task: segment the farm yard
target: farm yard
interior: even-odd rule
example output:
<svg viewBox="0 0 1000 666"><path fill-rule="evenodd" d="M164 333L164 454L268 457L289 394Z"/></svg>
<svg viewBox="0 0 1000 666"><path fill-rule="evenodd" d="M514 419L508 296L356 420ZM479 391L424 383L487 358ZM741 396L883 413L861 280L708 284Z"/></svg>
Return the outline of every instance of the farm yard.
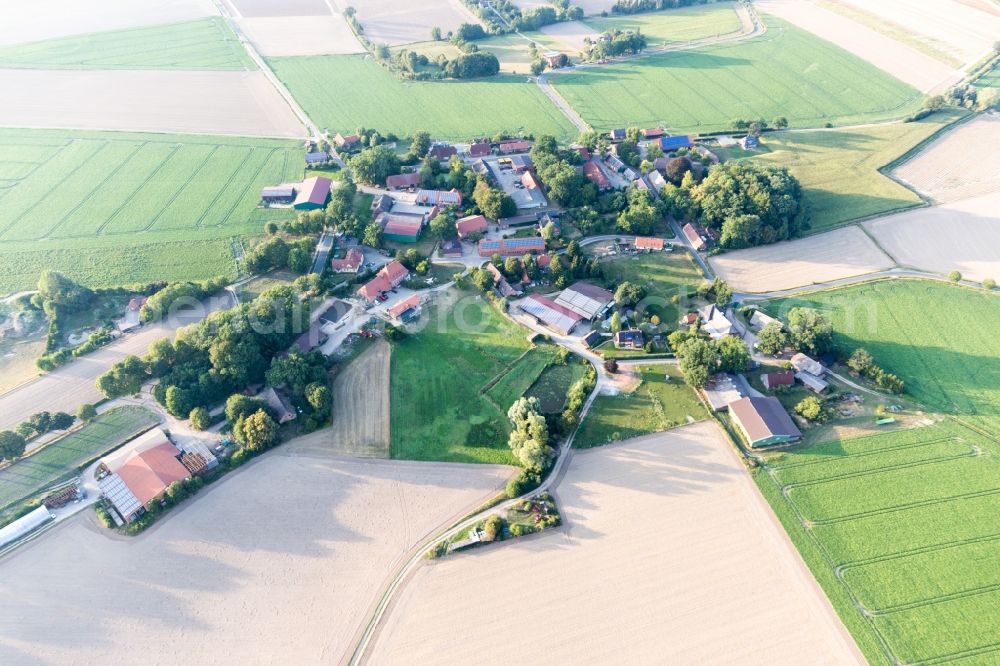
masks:
<svg viewBox="0 0 1000 666"><path fill-rule="evenodd" d="M577 448L589 448L666 430L707 418L708 414L691 388L685 384L680 370L671 363L644 366L620 367L619 372L636 374L641 382L633 391L620 393L616 395L598 395L582 423L572 445Z"/></svg>
<svg viewBox="0 0 1000 666"><path fill-rule="evenodd" d="M220 16L191 21L139 27L0 47L0 68L54 69L132 69L227 70L257 70L256 66L225 21Z"/></svg>
<svg viewBox="0 0 1000 666"><path fill-rule="evenodd" d="M787 168L802 184L804 198L809 210L810 234L830 230L857 219L914 207L921 204L920 196L880 172L882 168L966 114L957 110L944 110L916 122L891 124L862 128L773 133L765 135L761 143L763 152L752 156L751 161Z"/></svg>
<svg viewBox="0 0 1000 666"><path fill-rule="evenodd" d="M79 429L41 448L35 453L0 470L0 509L4 509L13 503L38 493L49 486L61 480L70 478L77 468L113 450L159 422L157 415L143 407L133 406L124 406L107 411Z"/></svg>
<svg viewBox="0 0 1000 666"><path fill-rule="evenodd" d="M456 519L501 490L516 469L500 466L432 464L374 460L354 461L316 452L306 441L296 440L231 474L175 509L152 530L126 543L96 530L93 515L80 515L3 558L0 602L0 663L71 661L82 654L97 661L129 663L148 661L150 653L169 661L199 663L218 661L301 663L339 662L347 657L352 637L363 621L361 610L373 603L389 571L436 526Z"/></svg>
<svg viewBox="0 0 1000 666"><path fill-rule="evenodd" d="M420 567L389 613L371 651L371 663L475 663L492 637L516 635L519 652L544 655L551 663L646 663L663 661L665 645L672 659L688 663L714 662L723 654L730 660L778 664L863 663L860 654L771 514L719 427L710 421L606 447L575 453L556 492L564 526L540 536L464 553ZM544 619L545 631L525 631L525 608ZM491 593L473 594L488 580Z"/></svg>
<svg viewBox="0 0 1000 666"><path fill-rule="evenodd" d="M821 444L764 456L764 466L753 474L757 483L872 664L937 662L964 655L972 663L990 663L996 659L1000 633L992 619L998 601L996 560L1000 556L992 517L998 510L999 442L947 419L931 426Z"/></svg>
<svg viewBox="0 0 1000 666"><path fill-rule="evenodd" d="M327 56L323 57L276 58L269 61L278 76L316 123L332 132L352 132L360 126L378 128L379 132L405 135L424 130L432 131L435 138L461 140L503 132L549 134L565 140L577 134L572 125L533 83L526 82L522 77L503 76L471 81L403 82L369 58L362 56ZM340 94L341 90L365 90L363 95L348 96Z"/></svg>
<svg viewBox="0 0 1000 666"><path fill-rule="evenodd" d="M810 237L724 253L708 259L713 271L736 291L754 293L765 293L861 275L891 268L896 264L858 227L849 227Z"/></svg>
<svg viewBox="0 0 1000 666"><path fill-rule="evenodd" d="M426 0L420 3L403 4L390 0L336 0L335 3L342 12L348 6L353 7L366 36L372 43L394 45L423 41L430 38L432 28L437 27L444 33L455 30L463 23L479 23L478 18L458 0Z"/></svg>
<svg viewBox="0 0 1000 666"><path fill-rule="evenodd" d="M754 39L656 55L637 60L575 71L551 77L552 85L589 124L600 131L624 125L652 126L659 125L675 131L708 131L728 129L733 119L785 116L792 127L863 123L897 118L919 108L921 93L842 49L778 19L767 16L768 33Z"/></svg>
<svg viewBox="0 0 1000 666"><path fill-rule="evenodd" d="M300 145L288 141L140 134L20 130L0 130L0 293L32 288L43 268L57 269L94 287L155 280L201 278L233 271L232 236L261 234L265 219L283 219L291 214L285 210L258 211L259 190L262 185L301 180L302 170Z"/></svg>
<svg viewBox="0 0 1000 666"><path fill-rule="evenodd" d="M612 15L608 17L594 17L586 19L583 23L599 34L611 30L630 30L639 32L647 38L647 47L652 48L736 33L741 30L742 25L734 3L723 2L630 15Z"/></svg>
<svg viewBox="0 0 1000 666"><path fill-rule="evenodd" d="M326 431L329 437L328 450L338 455L361 457L388 458L390 437L390 345L384 341L379 341L350 362L334 379L332 390L333 398L332 428Z"/></svg>

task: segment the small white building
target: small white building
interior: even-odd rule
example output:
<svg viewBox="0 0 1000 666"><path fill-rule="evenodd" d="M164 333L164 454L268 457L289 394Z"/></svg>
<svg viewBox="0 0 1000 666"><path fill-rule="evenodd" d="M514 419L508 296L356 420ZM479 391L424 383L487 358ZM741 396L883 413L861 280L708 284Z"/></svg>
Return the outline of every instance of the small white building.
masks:
<svg viewBox="0 0 1000 666"><path fill-rule="evenodd" d="M795 354L790 360L793 367L797 372L804 372L819 378L823 377L827 369L819 362L800 352Z"/></svg>
<svg viewBox="0 0 1000 666"><path fill-rule="evenodd" d="M699 315L702 321L702 329L714 340L719 340L732 334L733 332L733 324L726 316L723 310L713 304L699 310Z"/></svg>
<svg viewBox="0 0 1000 666"><path fill-rule="evenodd" d="M16 541L29 534L54 518L53 515L46 506L41 506L36 509L0 529L0 549L7 545Z"/></svg>
<svg viewBox="0 0 1000 666"><path fill-rule="evenodd" d="M755 311L750 320L751 327L757 330L761 330L770 323L776 323L783 329L784 327L780 320L770 316L759 310Z"/></svg>

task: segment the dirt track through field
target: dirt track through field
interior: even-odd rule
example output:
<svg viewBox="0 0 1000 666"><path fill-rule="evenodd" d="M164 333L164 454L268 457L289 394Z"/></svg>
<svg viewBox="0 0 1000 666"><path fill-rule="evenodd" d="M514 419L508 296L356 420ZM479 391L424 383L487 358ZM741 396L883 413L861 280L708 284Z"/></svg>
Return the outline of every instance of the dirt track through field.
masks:
<svg viewBox="0 0 1000 666"><path fill-rule="evenodd" d="M384 339L378 342L355 359L335 378L333 386L333 402L332 427L329 434L329 447L333 453L354 457L389 458L390 428L390 367L391 347Z"/></svg>

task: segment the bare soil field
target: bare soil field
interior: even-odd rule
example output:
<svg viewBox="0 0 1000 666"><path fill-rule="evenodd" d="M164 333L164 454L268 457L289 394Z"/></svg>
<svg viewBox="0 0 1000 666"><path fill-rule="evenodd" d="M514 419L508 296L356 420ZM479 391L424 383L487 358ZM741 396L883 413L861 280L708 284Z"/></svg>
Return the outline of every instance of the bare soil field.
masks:
<svg viewBox="0 0 1000 666"><path fill-rule="evenodd" d="M781 290L870 273L891 268L894 262L858 227L847 227L830 232L801 239L721 254L707 259L717 275L728 282L736 291L758 293Z"/></svg>
<svg viewBox="0 0 1000 666"><path fill-rule="evenodd" d="M593 39L599 36L599 33L580 21L567 21L540 27L539 32L556 40L560 49L572 55L584 50L585 46L584 40L587 36Z"/></svg>
<svg viewBox="0 0 1000 666"><path fill-rule="evenodd" d="M921 193L941 203L951 202L974 197L991 192L1000 191L1000 114L991 112L964 123L928 145L916 156L895 169L894 175Z"/></svg>
<svg viewBox="0 0 1000 666"><path fill-rule="evenodd" d="M266 57L273 57L363 53L364 49L356 38L342 15L331 15L327 16L293 16L248 18L239 20L242 29L261 54Z"/></svg>
<svg viewBox="0 0 1000 666"><path fill-rule="evenodd" d="M864 225L885 249L902 265L945 274L957 270L967 279L981 281L986 278L1000 279L1000 190L979 197L933 207L909 211L865 222Z"/></svg>
<svg viewBox="0 0 1000 666"><path fill-rule="evenodd" d="M139 26L180 21L218 15L212 0L145 0L139 3L132 0L33 0L29 2L0 2L0 45L37 41L53 38Z"/></svg>
<svg viewBox="0 0 1000 666"><path fill-rule="evenodd" d="M823 8L811 1L797 0L767 0L756 3L760 10L777 16L824 39L837 45L923 92L941 92L961 78L962 74L946 64L842 15Z"/></svg>
<svg viewBox="0 0 1000 666"><path fill-rule="evenodd" d="M0 110L0 126L48 128L103 129L282 137L304 137L305 130L289 107L262 72L218 71L74 71L0 70L0 88L6 91Z"/></svg>
<svg viewBox="0 0 1000 666"><path fill-rule="evenodd" d="M302 16L325 16L331 14L330 8L325 0L228 0L230 5L235 8L239 15L246 18L255 17Z"/></svg>
<svg viewBox="0 0 1000 666"><path fill-rule="evenodd" d="M975 3L952 0L843 0L848 3L932 40L937 45L943 45L963 63L972 64L989 52L1000 33L1000 16L995 12L982 11Z"/></svg>
<svg viewBox="0 0 1000 666"><path fill-rule="evenodd" d="M457 518L496 492L515 470L499 466L348 460L300 452L293 441L237 472L176 509L140 538L115 538L97 530L90 510L0 560L0 663L185 663L190 664L339 663L350 645L350 640L395 562L439 525Z"/></svg>
<svg viewBox="0 0 1000 666"><path fill-rule="evenodd" d="M556 492L566 525L554 532L457 555L419 568L389 614L368 661L374 664L451 663L509 663L509 653L482 649L500 637L516 637L517 653L536 663L706 663L831 664L863 663L860 654L716 423L707 422L575 454Z"/></svg>
<svg viewBox="0 0 1000 666"><path fill-rule="evenodd" d="M389 458L390 437L390 362L391 348L387 342L381 340L348 364L346 368L335 377L333 385L333 399L332 428L328 431L327 442L330 451L339 455L358 457Z"/></svg>
<svg viewBox="0 0 1000 666"><path fill-rule="evenodd" d="M426 41L431 38L431 29L438 26L444 34L454 30L464 23L479 23L478 19L458 0L427 0L417 3L402 3L397 0L332 0L341 12L348 6L355 7L357 17L364 29L365 36L373 43L393 46L401 44Z"/></svg>

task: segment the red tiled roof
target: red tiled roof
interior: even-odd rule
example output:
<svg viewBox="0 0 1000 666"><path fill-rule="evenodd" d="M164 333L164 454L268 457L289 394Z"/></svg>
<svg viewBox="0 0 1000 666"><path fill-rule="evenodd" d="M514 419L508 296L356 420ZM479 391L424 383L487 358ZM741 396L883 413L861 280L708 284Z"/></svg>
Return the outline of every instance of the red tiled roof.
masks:
<svg viewBox="0 0 1000 666"><path fill-rule="evenodd" d="M536 259L536 265L540 268L544 268L548 266L551 262L551 256L544 254L539 254Z"/></svg>
<svg viewBox="0 0 1000 666"><path fill-rule="evenodd" d="M501 153L524 152L530 150L532 143L529 141L520 140L518 141L507 141L499 143L499 149Z"/></svg>
<svg viewBox="0 0 1000 666"><path fill-rule="evenodd" d="M589 161L583 165L582 170L583 174L594 184L600 189L604 189L609 187L610 183L607 177L595 162Z"/></svg>
<svg viewBox="0 0 1000 666"><path fill-rule="evenodd" d="M484 143L474 143L470 145L469 153L470 157L482 157L491 154L492 150L491 144L483 142Z"/></svg>
<svg viewBox="0 0 1000 666"><path fill-rule="evenodd" d="M331 262L331 268L337 272L355 272L360 268L364 255L358 248L350 248L343 259L333 259Z"/></svg>
<svg viewBox="0 0 1000 666"><path fill-rule="evenodd" d="M573 149L580 155L583 160L589 160L591 156L590 152L586 146L580 146Z"/></svg>
<svg viewBox="0 0 1000 666"><path fill-rule="evenodd" d="M636 249L640 249L663 250L665 242L662 238L644 237L635 237L635 245Z"/></svg>
<svg viewBox="0 0 1000 666"><path fill-rule="evenodd" d="M459 237L464 237L470 234L477 233L481 233L486 231L488 227L488 222L484 215L476 215L464 217L456 221L456 227Z"/></svg>
<svg viewBox="0 0 1000 666"><path fill-rule="evenodd" d="M532 172L528 171L523 174L521 178L521 182L526 188L533 189L538 189L540 186L538 181Z"/></svg>
<svg viewBox="0 0 1000 666"><path fill-rule="evenodd" d="M389 175L386 180L386 186L390 188L401 188L414 187L420 183L420 173L408 173L406 174Z"/></svg>
<svg viewBox="0 0 1000 666"><path fill-rule="evenodd" d="M660 128L650 128L648 129L643 129L642 132L643 137L648 139L662 136L664 134L664 130Z"/></svg>
<svg viewBox="0 0 1000 666"><path fill-rule="evenodd" d="M181 453L171 442L165 442L155 447L147 450L133 456L118 470L118 474L129 489L144 506L153 500L159 498L171 483L187 479L191 474L177 458Z"/></svg>
<svg viewBox="0 0 1000 666"><path fill-rule="evenodd" d="M783 385L789 386L794 385L795 377L794 372L790 371L783 371L779 372L769 373L765 375L766 379L766 383L768 387Z"/></svg>
<svg viewBox="0 0 1000 666"><path fill-rule="evenodd" d="M683 232L695 249L699 249L704 246L704 242L695 228L690 223L686 223L682 229Z"/></svg>
<svg viewBox="0 0 1000 666"><path fill-rule="evenodd" d="M402 216L390 216L384 228L384 233L388 235L415 237L418 235L423 225L421 218Z"/></svg>
<svg viewBox="0 0 1000 666"><path fill-rule="evenodd" d="M381 268L374 278L367 283L361 286L356 292L369 301L374 301L381 294L397 286L406 278L409 272L400 262L393 260Z"/></svg>
<svg viewBox="0 0 1000 666"><path fill-rule="evenodd" d="M302 186L295 200L295 205L306 203L325 205L330 193L332 182L329 178L318 176L314 176L303 181Z"/></svg>
<svg viewBox="0 0 1000 666"><path fill-rule="evenodd" d="M392 306L388 309L388 313L392 318L397 318L409 309L414 308L420 305L420 298L419 294L414 294L409 297Z"/></svg>

